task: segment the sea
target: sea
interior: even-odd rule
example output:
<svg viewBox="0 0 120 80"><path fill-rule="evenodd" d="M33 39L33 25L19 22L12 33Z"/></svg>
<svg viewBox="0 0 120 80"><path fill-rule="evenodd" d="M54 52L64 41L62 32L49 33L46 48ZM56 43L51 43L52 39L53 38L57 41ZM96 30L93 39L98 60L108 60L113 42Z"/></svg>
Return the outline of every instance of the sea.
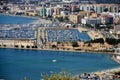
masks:
<svg viewBox="0 0 120 80"><path fill-rule="evenodd" d="M99 71L107 69L116 68L114 67L119 67L120 65L112 60L109 54L101 53L83 52L74 52L58 51L40 50L32 50L14 49L4 48L0 48L0 79L9 80L24 80L25 76L26 78L27 76L28 80L40 80L42 79L42 75L47 74L57 73L63 71L61 70L65 70L69 72L73 76L79 74L85 73L86 72L90 73L92 72ZM0 15L0 24L7 24L22 23L20 24L30 23L36 20L32 18L20 17L12 16Z"/></svg>
<svg viewBox="0 0 120 80"><path fill-rule="evenodd" d="M30 23L38 19L35 18L26 17L16 16L4 15L0 14L0 24L25 24Z"/></svg>

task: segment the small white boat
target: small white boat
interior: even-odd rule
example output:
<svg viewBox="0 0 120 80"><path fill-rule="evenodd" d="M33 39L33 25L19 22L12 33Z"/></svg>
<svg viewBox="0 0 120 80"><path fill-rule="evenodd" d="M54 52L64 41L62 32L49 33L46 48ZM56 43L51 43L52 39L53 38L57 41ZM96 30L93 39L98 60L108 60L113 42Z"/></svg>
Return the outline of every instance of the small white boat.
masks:
<svg viewBox="0 0 120 80"><path fill-rule="evenodd" d="M52 60L52 62L56 62L56 60Z"/></svg>

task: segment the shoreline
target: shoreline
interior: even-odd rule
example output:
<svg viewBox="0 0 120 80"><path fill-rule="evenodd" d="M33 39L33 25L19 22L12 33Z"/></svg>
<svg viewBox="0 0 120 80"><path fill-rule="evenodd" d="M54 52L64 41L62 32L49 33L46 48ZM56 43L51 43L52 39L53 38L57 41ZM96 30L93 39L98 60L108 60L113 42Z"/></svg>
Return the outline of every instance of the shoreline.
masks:
<svg viewBox="0 0 120 80"><path fill-rule="evenodd" d="M28 16L24 15L16 15L8 14L0 13L0 15L11 16L18 17L31 18L35 19L39 19L39 17Z"/></svg>
<svg viewBox="0 0 120 80"><path fill-rule="evenodd" d="M0 13L0 15L10 16L17 17L30 18L34 20L35 20L35 21L28 23L24 23L27 24L52 24L52 21L51 20L47 20L42 18L38 16L32 16L22 15L18 15L6 14ZM41 22L42 21L44 22Z"/></svg>
<svg viewBox="0 0 120 80"><path fill-rule="evenodd" d="M48 51L52 51L65 52L71 52L80 53L78 52L82 53L86 53L87 55L87 53L94 54L107 54L112 55L114 53L110 52L112 53L108 52L98 52L92 51L88 51L80 50L82 51L74 50L68 50L58 49L60 50L54 49L49 49L45 48L47 49L39 48L23 48L9 47L1 47L0 45L0 50L1 48L6 49L12 49L25 50L39 50Z"/></svg>
<svg viewBox="0 0 120 80"><path fill-rule="evenodd" d="M107 74L107 76L111 76L112 75L113 77L113 73L118 72L120 72L120 66L116 67L103 70L91 72L88 72L87 74L100 76L101 77L105 77ZM82 80L80 78L80 75L83 75L84 73L83 74L79 74L72 77L72 79ZM112 80L113 80L113 79L112 78Z"/></svg>
<svg viewBox="0 0 120 80"><path fill-rule="evenodd" d="M0 49L5 49L6 48L6 49L16 49L16 50L42 50L42 51L60 51L60 52L75 52L76 54L81 54L77 52L81 52L82 53L82 52L84 53L87 54L87 53L90 53L90 54L99 54L98 52L85 52L85 51L74 51L74 50L69 50L69 51L68 50L55 50L55 49L40 49L40 48L37 48L37 49L32 49L32 48L29 48L29 49L28 48L15 48L15 47L9 47L9 48L8 47L0 47ZM100 74L104 74L104 73L110 73L115 71L120 71L120 66L117 67L113 67L113 68L107 68L107 69L103 69L103 70L97 70L97 71L93 71L93 72L87 72L88 74L92 74L93 75L93 74L99 74L100 73ZM74 80L74 78L76 79L76 78L79 78L79 75L83 74L83 73L77 74L77 75L73 75L72 78ZM102 53L102 54L108 54L108 53ZM79 80L79 79L77 79L77 80ZM111 59L111 60L113 60ZM101 53L100 54L101 54ZM109 54L110 55L110 54Z"/></svg>

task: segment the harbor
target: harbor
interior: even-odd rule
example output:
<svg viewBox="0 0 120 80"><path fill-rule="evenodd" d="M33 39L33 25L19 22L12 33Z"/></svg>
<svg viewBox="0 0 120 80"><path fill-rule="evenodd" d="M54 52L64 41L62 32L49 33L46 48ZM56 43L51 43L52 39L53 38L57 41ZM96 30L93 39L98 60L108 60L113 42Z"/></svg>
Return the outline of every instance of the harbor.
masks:
<svg viewBox="0 0 120 80"><path fill-rule="evenodd" d="M1 24L0 31L0 49L2 53L0 54L2 67L0 68L3 73L0 73L0 78L3 79L9 79L14 80L18 79L18 78L22 80L25 76L29 77L31 79L37 79L35 80L41 79L40 73L46 73L51 74L51 72L59 72L62 70L60 69L65 69L72 73L73 74L72 76L80 75L85 72L89 74L90 72L92 76L95 74L99 75L98 71L102 74L109 73L115 70L120 70L120 69L115 67L119 67L119 64L115 62L112 60L110 55L108 54L114 54L114 52L112 51L107 51L108 49L113 48L113 46L106 43L103 44L99 43L92 43L90 44L86 42L92 40L99 37L101 38L105 38L100 34L100 32L89 30L80 26L76 28L72 27L60 27L56 25L53 23L49 23L43 24L39 23L39 19L34 25L33 23L35 22L28 24ZM81 80L84 76L77 76L77 80ZM108 69L112 69L110 68L115 68L117 69L107 70ZM74 63L74 66L71 66L72 63ZM92 72L95 71L92 75L91 71ZM75 41L76 43L77 41L77 47L76 45ZM11 74L11 75L8 74L12 73ZM13 76L16 75L16 77ZM104 70L106 71L101 71ZM21 74L16 74L19 73Z"/></svg>

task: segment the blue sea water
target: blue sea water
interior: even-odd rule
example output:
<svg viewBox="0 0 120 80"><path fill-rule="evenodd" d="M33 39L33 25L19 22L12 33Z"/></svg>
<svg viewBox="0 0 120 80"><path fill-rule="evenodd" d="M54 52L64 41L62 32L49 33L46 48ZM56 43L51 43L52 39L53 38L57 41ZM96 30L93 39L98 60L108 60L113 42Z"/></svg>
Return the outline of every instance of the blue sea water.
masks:
<svg viewBox="0 0 120 80"><path fill-rule="evenodd" d="M33 18L29 18L18 16L14 16L4 15L0 14L0 24L24 24L33 22L34 21L38 19Z"/></svg>
<svg viewBox="0 0 120 80"><path fill-rule="evenodd" d="M102 70L110 68L118 67L120 65L111 60L109 55L107 54L96 54L81 52L70 52L52 51L34 50L27 50L9 49L0 49L0 79L11 80L23 80L23 79L26 75L29 79L30 80L39 80L41 77L41 73L47 73L49 74L51 72L59 72L63 69L67 70L69 72L73 75L82 73L86 72L90 72ZM56 62L51 61L53 60L56 60Z"/></svg>

